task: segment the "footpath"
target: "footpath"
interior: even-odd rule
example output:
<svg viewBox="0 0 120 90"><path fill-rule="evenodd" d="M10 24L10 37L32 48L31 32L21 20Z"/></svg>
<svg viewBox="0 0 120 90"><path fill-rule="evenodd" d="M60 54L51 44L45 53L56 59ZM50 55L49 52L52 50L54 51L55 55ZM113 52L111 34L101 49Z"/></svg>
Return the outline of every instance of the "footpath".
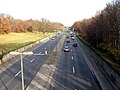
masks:
<svg viewBox="0 0 120 90"><path fill-rule="evenodd" d="M50 83L52 82L54 73L55 73L56 67L59 61L61 53L61 50L63 46L65 38L65 35L62 36L62 37L55 48L54 47L53 51L49 57L46 61L42 66L39 71L38 71L36 75L32 80L28 86L27 88L26 86L26 90L49 90Z"/></svg>

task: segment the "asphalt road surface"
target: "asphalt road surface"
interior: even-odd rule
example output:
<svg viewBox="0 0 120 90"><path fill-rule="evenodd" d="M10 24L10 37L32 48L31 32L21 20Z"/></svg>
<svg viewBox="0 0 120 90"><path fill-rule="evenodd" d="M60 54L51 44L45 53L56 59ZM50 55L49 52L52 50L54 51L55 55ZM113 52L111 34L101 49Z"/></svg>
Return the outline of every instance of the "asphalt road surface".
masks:
<svg viewBox="0 0 120 90"><path fill-rule="evenodd" d="M58 63L56 71L54 75L53 81L50 86L50 90L116 90L114 89L113 89L109 83L110 82L106 80L104 76L103 78L99 71L97 71L101 76L99 77L102 77L101 79L102 83L104 84L103 89L100 85L100 82L99 82L94 74L95 73L92 73L89 67L87 62L86 61L84 55L83 57L83 52L81 48L84 48L82 47L81 47L80 43L81 43L76 37L75 40L72 40L70 35L69 34L66 36L69 36L70 42L71 43L64 42L64 46L67 45L70 47L70 51L68 52L64 52L63 48L61 52L61 57L59 63ZM76 42L78 46L77 47L73 47L74 42L75 44ZM93 65L94 67L94 62ZM88 59L90 59L89 57ZM87 55L86 56L87 58Z"/></svg>
<svg viewBox="0 0 120 90"><path fill-rule="evenodd" d="M113 83L109 83L109 82L106 78L100 71L94 63L89 62L92 61L93 57L91 57L92 55L96 56L96 55L89 51L88 48L83 48L86 46L84 45L83 45L81 41L78 40L78 38L76 38L73 41L70 34L66 35L69 36L70 43L65 42L68 38L67 36L66 39L63 46L68 45L70 50L69 52L64 52L63 47L61 51L61 54L60 59L56 68L56 71L54 75L52 83L50 83L50 89L48 90L120 90L117 88L115 89ZM35 54L42 54L40 55L23 56L24 68L24 73L25 89L29 84L40 68L44 63L47 59L54 48L57 44L57 43L60 39L62 35L60 35L54 40L52 40L52 39L38 46L33 52ZM21 90L21 75L20 60L14 64L4 71L0 73L0 90ZM73 47L74 42L75 44L76 42L78 46L77 47ZM49 55L45 55L44 55L45 53ZM99 81L98 79L99 77ZM96 76L97 75L99 76Z"/></svg>
<svg viewBox="0 0 120 90"><path fill-rule="evenodd" d="M83 57L79 48L79 46L77 47L73 47L72 44L78 41L74 40L70 40L70 43L64 42L64 46L67 45L70 47L70 51L68 52L64 52L63 49L62 49L60 61L57 68L58 68L54 78L53 86L51 86L50 90L90 90L88 89L94 90L98 90L98 88L94 80L93 79L87 64L84 59L84 57ZM70 35L69 38L71 39Z"/></svg>
<svg viewBox="0 0 120 90"><path fill-rule="evenodd" d="M24 69L24 75L25 89L29 84L30 82L36 74L37 72L47 59L49 55L50 53L48 52L51 52L57 44L57 43L60 39L62 35L58 35L55 39L56 40L52 40L52 39L46 42L41 45L40 45L32 52L35 54L40 54L42 55L37 55L25 56L23 57ZM22 87L21 84L21 75L20 60L17 61L19 62L17 62L4 71L0 73L0 90L22 90L21 87ZM45 53L48 54L48 55L44 55Z"/></svg>

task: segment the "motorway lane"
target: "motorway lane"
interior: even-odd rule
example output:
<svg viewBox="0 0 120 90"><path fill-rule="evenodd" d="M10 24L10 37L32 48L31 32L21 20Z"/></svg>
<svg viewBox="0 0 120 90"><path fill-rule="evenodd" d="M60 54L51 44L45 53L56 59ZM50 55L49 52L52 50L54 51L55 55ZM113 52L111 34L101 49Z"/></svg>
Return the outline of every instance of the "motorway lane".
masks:
<svg viewBox="0 0 120 90"><path fill-rule="evenodd" d="M68 86L68 85L71 86L72 84L71 83L73 82L68 82L71 78L68 76L72 74L72 62L70 61L71 57L70 58L71 55L67 52L66 51L64 56L64 54L61 54L61 56L59 64L57 68L58 68L55 76L55 81L56 79L55 83L56 87L59 87L55 89L54 87L49 90L55 90L53 89L58 90L65 90L63 89L71 90ZM64 53L63 50L62 53Z"/></svg>
<svg viewBox="0 0 120 90"><path fill-rule="evenodd" d="M111 78L109 75L108 77L108 75L104 69L103 67L105 67L102 65L105 65L101 63L101 66L98 62L98 60L104 62L104 60L100 59L102 58L98 56L95 52L91 50L88 46L84 45L84 43L82 43L78 38L77 40L79 43L81 47L81 50L85 50L84 51L86 54L83 53L84 57L88 56L87 57L86 60L89 65L90 69L91 67L91 71L93 74L93 76L96 82L97 84L98 82L99 87L103 88L105 90L120 90L119 85L115 84ZM106 68L110 68L106 66L105 68L108 69ZM92 67L91 65L92 63ZM87 59L88 58L90 59Z"/></svg>
<svg viewBox="0 0 120 90"><path fill-rule="evenodd" d="M78 77L84 80L81 82L82 81L79 82L78 79L77 79L76 80L76 83L78 81L78 83L77 84L81 86L83 90L84 88L86 90L90 89L95 90L99 90L99 89L95 81L94 80L89 68L81 52L79 48L80 48L78 44L78 47L73 47L72 51L73 49L72 53L74 57L73 62L75 67L76 73L74 74L75 76L76 77L74 78L79 78ZM76 89L79 90L79 87L76 86ZM73 41L78 42L76 40Z"/></svg>
<svg viewBox="0 0 120 90"><path fill-rule="evenodd" d="M50 90L99 90L99 89L93 78L89 68L88 67L88 66L84 58L81 53L80 49L79 48L81 47L77 46L79 47L74 47L72 46L74 42L78 42L75 40L70 40L70 43L66 43L65 41L64 45L68 44L70 47L70 51L72 52L63 52L63 51L62 49L60 61L57 67L57 70L54 77L53 82L51 85Z"/></svg>
<svg viewBox="0 0 120 90"><path fill-rule="evenodd" d="M0 90L21 90L21 71L20 64L20 60L14 64L10 67L1 73L0 74ZM48 57L49 55L36 56L30 55L32 56L27 56L23 57L24 67L24 73L25 87L29 84L31 80L37 72ZM45 52L46 51L44 50L49 51L49 49L48 45L51 44L51 52L53 49L57 44L56 40L59 41L62 35L61 35L56 38L58 39L53 40L49 40L49 41L41 45L34 50L33 53L40 54L38 53L44 54Z"/></svg>

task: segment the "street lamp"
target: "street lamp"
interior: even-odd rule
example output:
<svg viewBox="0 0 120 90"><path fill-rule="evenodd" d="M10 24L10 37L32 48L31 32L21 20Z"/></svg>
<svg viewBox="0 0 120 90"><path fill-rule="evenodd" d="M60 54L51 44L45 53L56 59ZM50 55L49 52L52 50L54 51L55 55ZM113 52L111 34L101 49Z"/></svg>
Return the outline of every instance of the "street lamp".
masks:
<svg viewBox="0 0 120 90"><path fill-rule="evenodd" d="M39 30L37 28L37 43L39 43L39 36L38 38L39 34Z"/></svg>
<svg viewBox="0 0 120 90"><path fill-rule="evenodd" d="M48 52L50 53L51 49L51 43L50 45L51 40L50 42L51 36L49 35L48 34L49 40L48 48L49 48ZM45 51L46 56L47 55L47 51ZM46 36L45 32L44 35L45 36Z"/></svg>
<svg viewBox="0 0 120 90"><path fill-rule="evenodd" d="M0 65L2 63L3 51L0 51Z"/></svg>
<svg viewBox="0 0 120 90"><path fill-rule="evenodd" d="M51 39L50 41L51 37L49 35L49 54L51 50Z"/></svg>
<svg viewBox="0 0 120 90"><path fill-rule="evenodd" d="M22 52L24 53L16 52L10 52L10 54L15 55L21 55L21 69L22 81L22 90L24 90L24 74L23 67L23 63L22 56L25 55L32 55L34 53L32 52Z"/></svg>

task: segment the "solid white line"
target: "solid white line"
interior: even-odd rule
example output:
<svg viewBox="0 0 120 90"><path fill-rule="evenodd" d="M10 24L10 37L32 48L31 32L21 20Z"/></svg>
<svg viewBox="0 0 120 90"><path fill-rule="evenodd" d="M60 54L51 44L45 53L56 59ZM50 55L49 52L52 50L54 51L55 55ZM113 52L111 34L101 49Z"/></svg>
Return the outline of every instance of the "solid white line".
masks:
<svg viewBox="0 0 120 90"><path fill-rule="evenodd" d="M21 69L15 76L15 77L17 76L21 73Z"/></svg>
<svg viewBox="0 0 120 90"><path fill-rule="evenodd" d="M75 68L73 66L73 73L75 73Z"/></svg>
<svg viewBox="0 0 120 90"><path fill-rule="evenodd" d="M31 63L35 60L33 59L29 62Z"/></svg>
<svg viewBox="0 0 120 90"><path fill-rule="evenodd" d="M74 59L72 55L72 61Z"/></svg>
<svg viewBox="0 0 120 90"><path fill-rule="evenodd" d="M72 53L72 50L71 51Z"/></svg>

